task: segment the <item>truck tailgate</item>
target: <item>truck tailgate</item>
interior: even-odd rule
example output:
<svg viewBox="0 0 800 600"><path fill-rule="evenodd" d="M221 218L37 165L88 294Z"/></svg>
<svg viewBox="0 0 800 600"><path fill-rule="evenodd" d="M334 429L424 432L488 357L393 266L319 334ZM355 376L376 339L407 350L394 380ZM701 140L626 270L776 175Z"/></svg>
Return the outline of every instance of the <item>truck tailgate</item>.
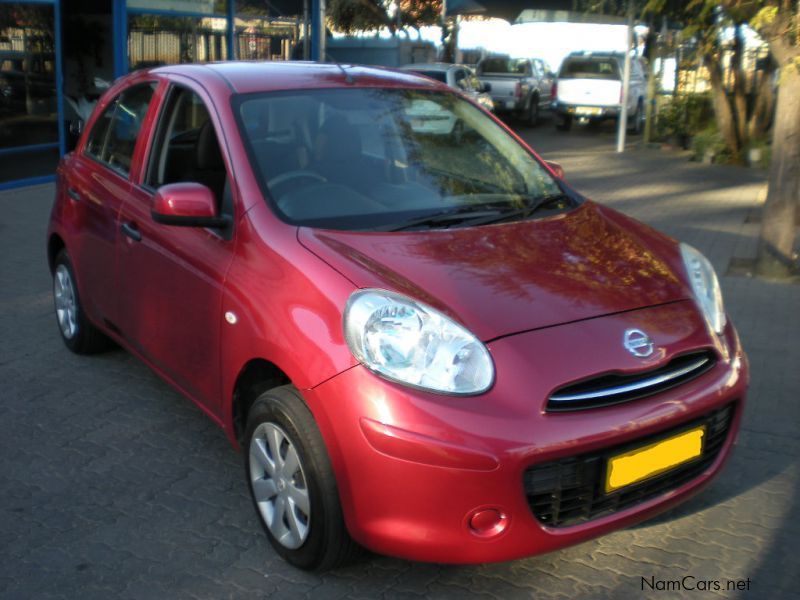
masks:
<svg viewBox="0 0 800 600"><path fill-rule="evenodd" d="M612 106L620 104L621 81L616 80L572 78L568 79L559 79L557 89L558 101L564 104L598 106Z"/></svg>
<svg viewBox="0 0 800 600"><path fill-rule="evenodd" d="M507 76L488 74L484 74L479 77L480 81L491 84L491 89L490 93L494 101L505 101L515 99L516 84L520 80L512 75Z"/></svg>

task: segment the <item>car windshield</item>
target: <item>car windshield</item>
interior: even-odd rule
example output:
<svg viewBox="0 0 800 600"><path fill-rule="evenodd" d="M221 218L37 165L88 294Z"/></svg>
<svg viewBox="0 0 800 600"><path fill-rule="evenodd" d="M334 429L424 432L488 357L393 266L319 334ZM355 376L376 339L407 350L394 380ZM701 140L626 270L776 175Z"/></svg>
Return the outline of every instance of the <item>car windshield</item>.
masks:
<svg viewBox="0 0 800 600"><path fill-rule="evenodd" d="M256 174L269 201L282 219L297 225L346 230L440 227L473 224L473 217L488 221L529 217L537 207L564 208L575 201L566 197L559 184L520 143L478 108L455 93L397 88L348 88L276 92L241 96L235 101L241 127ZM554 198L563 198L568 202L552 204Z"/></svg>
<svg viewBox="0 0 800 600"><path fill-rule="evenodd" d="M573 78L607 79L611 80L620 79L619 67L617 61L613 59L585 58L567 58L563 64L560 72L559 77L564 79Z"/></svg>

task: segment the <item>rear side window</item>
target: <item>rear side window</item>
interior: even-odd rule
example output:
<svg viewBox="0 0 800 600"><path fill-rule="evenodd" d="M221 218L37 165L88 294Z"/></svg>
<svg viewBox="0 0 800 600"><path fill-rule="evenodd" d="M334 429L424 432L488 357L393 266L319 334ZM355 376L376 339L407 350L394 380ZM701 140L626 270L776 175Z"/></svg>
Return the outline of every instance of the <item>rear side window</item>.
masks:
<svg viewBox="0 0 800 600"><path fill-rule="evenodd" d="M527 76L531 74L530 66L527 60L523 59L513 59L498 57L484 59L478 66L478 70L479 74L500 74L523 75Z"/></svg>
<svg viewBox="0 0 800 600"><path fill-rule="evenodd" d="M620 76L618 62L614 59L587 58L567 58L563 64L559 76L561 78L579 78L619 80Z"/></svg>
<svg viewBox="0 0 800 600"><path fill-rule="evenodd" d="M146 114L156 86L155 81L130 88L117 97L105 110L96 122L90 134L85 152L126 176L129 174L132 158L143 120Z"/></svg>

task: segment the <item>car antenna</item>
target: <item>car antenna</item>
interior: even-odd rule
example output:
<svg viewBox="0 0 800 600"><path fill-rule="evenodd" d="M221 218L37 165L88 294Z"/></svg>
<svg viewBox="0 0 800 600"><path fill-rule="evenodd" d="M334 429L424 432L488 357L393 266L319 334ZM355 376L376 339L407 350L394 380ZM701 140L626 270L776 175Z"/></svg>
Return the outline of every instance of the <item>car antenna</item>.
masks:
<svg viewBox="0 0 800 600"><path fill-rule="evenodd" d="M355 81L350 73L346 69L343 65L339 63L336 59L326 52L326 58L335 64L337 68L341 71L345 78L345 82L351 85L355 83Z"/></svg>

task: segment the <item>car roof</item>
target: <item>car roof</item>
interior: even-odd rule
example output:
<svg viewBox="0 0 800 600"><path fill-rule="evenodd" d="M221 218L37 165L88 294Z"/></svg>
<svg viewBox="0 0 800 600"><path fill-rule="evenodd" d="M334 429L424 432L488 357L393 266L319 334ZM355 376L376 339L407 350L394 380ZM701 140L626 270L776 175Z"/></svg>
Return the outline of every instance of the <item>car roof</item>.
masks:
<svg viewBox="0 0 800 600"><path fill-rule="evenodd" d="M460 64L450 63L444 63L439 62L435 63L415 63L402 66L401 69L415 71L423 70L430 71L440 71L445 72L449 70L458 68L470 70L468 66Z"/></svg>
<svg viewBox="0 0 800 600"><path fill-rule="evenodd" d="M435 88L443 85L411 73L393 69L347 64L323 63L301 61L233 61L214 63L172 65L150 69L149 72L158 75L182 75L206 84L216 79L217 85L222 78L233 93L251 93L281 90L341 87L400 87Z"/></svg>

